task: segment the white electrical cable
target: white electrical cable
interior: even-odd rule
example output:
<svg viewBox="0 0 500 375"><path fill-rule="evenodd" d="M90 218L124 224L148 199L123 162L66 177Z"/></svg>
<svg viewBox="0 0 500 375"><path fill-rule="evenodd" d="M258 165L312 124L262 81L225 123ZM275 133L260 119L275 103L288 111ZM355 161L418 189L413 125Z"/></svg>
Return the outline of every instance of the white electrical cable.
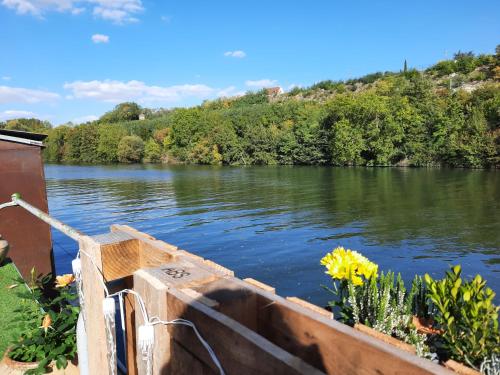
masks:
<svg viewBox="0 0 500 375"><path fill-rule="evenodd" d="M158 324L169 325L175 325L175 324L187 326L192 328L199 340L206 349L217 368L218 368L220 375L226 375L214 351L202 336L196 327L194 323L188 320L184 319L175 319L171 321L164 321L155 316L151 320L150 324L154 326L154 325Z"/></svg>
<svg viewBox="0 0 500 375"><path fill-rule="evenodd" d="M223 368L215 353L206 340L202 336L193 322L185 319L175 319L171 321L164 321L155 316L149 319L144 302L140 294L133 290L129 289L124 289L114 293L110 294L108 289L105 283L103 274L94 261L92 256L80 249L75 260L79 258L80 253L86 255L101 276L100 280L103 286L106 298L103 303L108 305L108 310L104 309L105 318L108 343L108 350L114 353L109 353L110 357L110 363L111 369L116 368L114 360L112 367L111 359L116 358L116 346L111 347L110 336L108 331L108 323L112 324L113 331L115 327L114 313L115 314L113 297L119 296L120 308L120 312L122 316L122 326L123 324L123 294L132 294L139 306L144 323L143 325L139 326L138 339L138 345L141 351L143 359L146 361L146 367L147 375L152 375L152 355L154 340L154 331L153 326L158 324L169 325L184 325L192 328L201 344L205 347L216 367L218 368L220 375L225 375ZM110 300L113 301L113 306L112 323L111 320L111 302L105 302ZM109 327L110 332L112 327Z"/></svg>
<svg viewBox="0 0 500 375"><path fill-rule="evenodd" d="M117 370L116 357L115 322L115 303L114 299L110 297L106 297L103 301L103 310L105 325L106 341L109 364L109 374L116 375Z"/></svg>

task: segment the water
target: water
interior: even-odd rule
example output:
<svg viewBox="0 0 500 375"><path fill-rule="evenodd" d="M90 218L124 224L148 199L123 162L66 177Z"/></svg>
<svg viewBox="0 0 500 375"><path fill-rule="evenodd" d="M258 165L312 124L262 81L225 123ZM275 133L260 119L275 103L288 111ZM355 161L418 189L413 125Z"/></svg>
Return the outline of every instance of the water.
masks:
<svg viewBox="0 0 500 375"><path fill-rule="evenodd" d="M234 270L239 278L251 277L276 287L279 295L296 296L324 306L329 297L319 285L330 282L319 264L320 258L328 251L339 245L360 251L384 270L391 269L402 274L409 281L415 273L440 277L450 264L462 264L465 276L483 275L494 290L500 293L500 172L468 170L301 167L240 167L167 166L75 166L47 165L45 170L51 215L90 235L107 232L111 224L126 224ZM58 273L70 272L70 261L77 250L75 242L54 231L56 262Z"/></svg>

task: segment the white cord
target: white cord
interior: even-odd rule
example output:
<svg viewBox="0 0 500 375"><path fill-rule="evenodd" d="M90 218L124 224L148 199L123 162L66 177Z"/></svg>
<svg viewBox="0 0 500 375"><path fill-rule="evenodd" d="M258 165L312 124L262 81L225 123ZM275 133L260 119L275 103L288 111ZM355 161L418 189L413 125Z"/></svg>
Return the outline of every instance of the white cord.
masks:
<svg viewBox="0 0 500 375"><path fill-rule="evenodd" d="M164 321L154 316L151 320L150 324L154 326L154 325L158 324L169 325L173 325L177 324L191 327L194 331L199 340L206 349L217 368L218 368L220 375L225 375L223 368L218 359L214 351L202 336L196 327L194 323L188 320L184 319L175 319L171 321Z"/></svg>
<svg viewBox="0 0 500 375"><path fill-rule="evenodd" d="M149 319L144 302L140 294L133 290L129 289L124 289L114 293L110 294L104 280L104 276L92 257L87 253L80 249L77 255L77 260L81 253L87 256L93 265L101 276L100 280L104 289L106 298L112 298L118 295L119 299L121 315L123 310L123 294L132 294L139 306L144 323L144 325L139 327L139 329L144 328L143 331L149 331L146 326L153 326L158 324L169 325L184 325L192 328L199 340L205 348L219 371L220 375L225 375L223 368L214 351L200 333L193 322L185 319L175 319L171 321L164 321L155 316ZM143 358L146 362L148 375L152 373L152 350L153 348L149 341L150 338L147 338L144 343L139 341L143 354ZM113 356L114 352L109 354ZM114 326L114 318L113 320L113 328Z"/></svg>

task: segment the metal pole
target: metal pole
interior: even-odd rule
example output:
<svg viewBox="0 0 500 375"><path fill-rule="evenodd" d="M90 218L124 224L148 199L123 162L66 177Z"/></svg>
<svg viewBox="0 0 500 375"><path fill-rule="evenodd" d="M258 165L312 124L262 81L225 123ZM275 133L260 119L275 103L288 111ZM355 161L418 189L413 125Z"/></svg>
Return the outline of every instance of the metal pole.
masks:
<svg viewBox="0 0 500 375"><path fill-rule="evenodd" d="M68 236L74 240L78 242L81 238L85 236L83 233L56 219L52 217L21 199L20 194L17 193L12 195L12 203L16 204L22 207L32 214Z"/></svg>

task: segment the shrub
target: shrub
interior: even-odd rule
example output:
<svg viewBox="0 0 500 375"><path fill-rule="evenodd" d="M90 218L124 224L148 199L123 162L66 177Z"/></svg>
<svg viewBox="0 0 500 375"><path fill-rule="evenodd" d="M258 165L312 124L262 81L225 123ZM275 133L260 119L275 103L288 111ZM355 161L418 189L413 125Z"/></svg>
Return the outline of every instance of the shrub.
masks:
<svg viewBox="0 0 500 375"><path fill-rule="evenodd" d="M34 268L31 273L31 278L28 291L17 292L24 301L17 310L14 323L21 326L21 336L12 346L8 355L14 360L24 362L39 362L38 368L29 370L25 374L44 374L48 365L54 360L58 369L66 368L68 361L74 359L76 354L76 325L79 313L79 307L74 306L70 303L77 298L77 294L70 285L74 280L73 275L58 276L55 284L51 274L35 277ZM24 285L24 280L20 277L17 281L19 285Z"/></svg>
<svg viewBox="0 0 500 375"><path fill-rule="evenodd" d="M495 294L491 289L486 287L486 282L478 274L471 282L461 279L461 265L456 265L447 272L445 278L435 281L426 273L425 278L428 290L428 296L437 309L434 318L444 332L441 337L443 346L450 357L476 368L486 359L493 354L498 355L500 351L500 339L498 327L498 314L499 308L492 304Z"/></svg>
<svg viewBox="0 0 500 375"><path fill-rule="evenodd" d="M151 138L146 142L144 150L144 161L148 163L156 163L160 161L161 157L161 146L152 138Z"/></svg>
<svg viewBox="0 0 500 375"><path fill-rule="evenodd" d="M144 142L140 137L136 136L124 136L120 141L118 145L117 156L119 161L125 163L135 163L141 161L144 153Z"/></svg>

